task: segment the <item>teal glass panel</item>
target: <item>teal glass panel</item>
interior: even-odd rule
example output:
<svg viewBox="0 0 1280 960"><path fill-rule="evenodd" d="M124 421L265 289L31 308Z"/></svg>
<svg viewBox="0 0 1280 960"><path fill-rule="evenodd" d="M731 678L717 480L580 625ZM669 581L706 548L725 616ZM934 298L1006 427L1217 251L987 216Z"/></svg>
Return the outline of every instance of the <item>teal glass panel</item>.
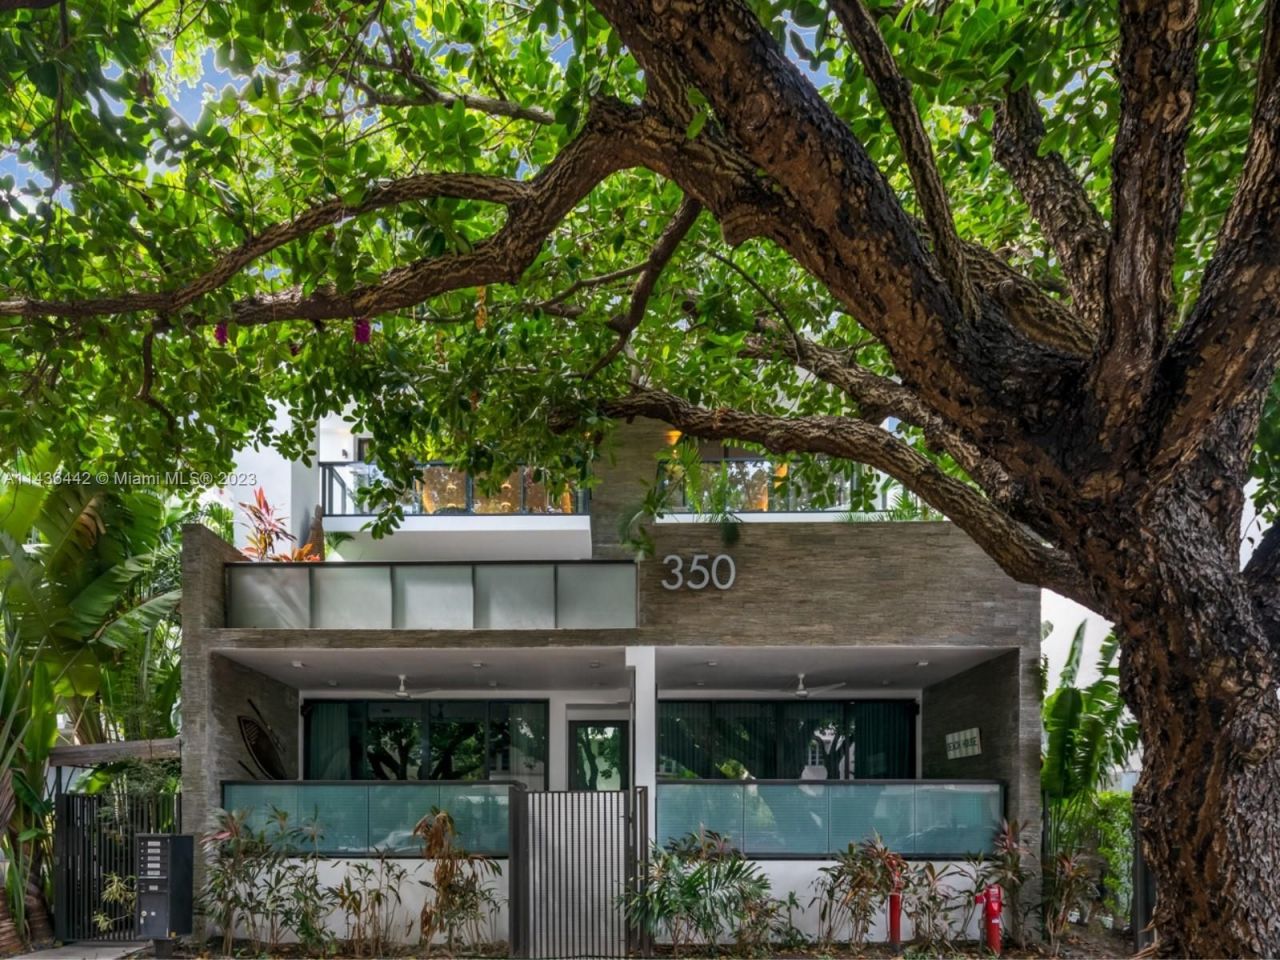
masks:
<svg viewBox="0 0 1280 960"><path fill-rule="evenodd" d="M852 703L854 751L854 776L859 779L907 779L915 776L914 757L916 707L914 701L867 701Z"/></svg>
<svg viewBox="0 0 1280 960"><path fill-rule="evenodd" d="M790 785L750 785L745 788L744 821L745 825L744 852L751 854L818 854L828 851L828 788L820 782Z"/></svg>
<svg viewBox="0 0 1280 960"><path fill-rule="evenodd" d="M246 825L253 830L266 830L269 834L275 830L277 810L286 815L288 826L300 826L302 818L298 811L298 785L294 782L264 782L251 784L230 784L225 788L223 800L225 810L237 813L247 813Z"/></svg>
<svg viewBox="0 0 1280 960"><path fill-rule="evenodd" d="M721 785L668 783L658 786L657 823L656 840L663 847L688 835L710 831L718 834L740 849L743 839L743 825L745 785Z"/></svg>
<svg viewBox="0 0 1280 960"><path fill-rule="evenodd" d="M505 854L508 848L509 818L509 789L506 785L458 784L440 784L439 808L451 814L457 831L457 842L469 852L492 855Z"/></svg>
<svg viewBox="0 0 1280 960"><path fill-rule="evenodd" d="M302 784L299 791L298 808L300 818L305 821L314 820L320 830L319 848L323 853L349 853L367 851L369 847L369 816L368 787L364 785L336 785Z"/></svg>
<svg viewBox="0 0 1280 960"><path fill-rule="evenodd" d="M413 834L414 827L439 804L439 786L434 784L379 785L371 783L368 787L368 829L370 849L392 853L415 853L422 849L421 840Z"/></svg>
<svg viewBox="0 0 1280 960"><path fill-rule="evenodd" d="M953 784L924 782L915 786L917 832L914 851L922 855L964 856L973 853L992 852L995 831L1002 814L1002 787L997 784Z"/></svg>
<svg viewBox="0 0 1280 960"><path fill-rule="evenodd" d="M850 843L857 844L877 836L890 848L902 854L917 853L914 792L915 785L850 784L832 787L830 802L830 842L832 851L845 850Z"/></svg>

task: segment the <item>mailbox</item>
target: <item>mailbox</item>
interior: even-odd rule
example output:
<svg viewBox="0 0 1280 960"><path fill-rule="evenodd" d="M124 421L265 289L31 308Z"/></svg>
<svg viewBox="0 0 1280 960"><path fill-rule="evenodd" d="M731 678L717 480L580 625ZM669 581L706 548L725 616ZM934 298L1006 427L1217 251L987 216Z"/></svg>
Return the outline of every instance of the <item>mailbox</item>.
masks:
<svg viewBox="0 0 1280 960"><path fill-rule="evenodd" d="M193 870L194 838L190 835L158 834L139 834L136 839L137 860L136 935L141 939L165 940L191 933L193 916Z"/></svg>

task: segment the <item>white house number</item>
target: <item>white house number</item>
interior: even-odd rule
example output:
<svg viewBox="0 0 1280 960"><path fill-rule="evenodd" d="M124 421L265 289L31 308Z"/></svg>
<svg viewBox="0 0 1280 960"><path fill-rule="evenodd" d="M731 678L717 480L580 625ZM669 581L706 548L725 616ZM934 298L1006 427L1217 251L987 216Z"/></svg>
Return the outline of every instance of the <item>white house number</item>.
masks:
<svg viewBox="0 0 1280 960"><path fill-rule="evenodd" d="M661 582L664 588L674 591L684 588L692 590L701 590L711 585L720 590L727 590L731 588L736 578L736 567L731 556L723 554L713 556L706 554L692 554L686 570L684 558L678 555L667 555L662 561L668 568L669 576Z"/></svg>

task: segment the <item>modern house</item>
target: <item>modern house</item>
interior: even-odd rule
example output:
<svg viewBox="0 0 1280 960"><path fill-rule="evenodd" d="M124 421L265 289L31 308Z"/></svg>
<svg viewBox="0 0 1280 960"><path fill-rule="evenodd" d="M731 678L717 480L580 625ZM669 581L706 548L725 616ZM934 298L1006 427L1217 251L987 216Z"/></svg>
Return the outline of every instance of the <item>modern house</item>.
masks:
<svg viewBox="0 0 1280 960"><path fill-rule="evenodd" d="M204 528L189 528L184 538L183 785L186 828L202 831L218 807L318 816L333 876L360 859L390 852L413 864L419 848L411 829L433 805L450 810L468 848L508 859L499 886L517 951L532 955L573 955L573 947L540 929L569 913L601 928L616 923L615 897L647 839L662 843L697 830L715 830L765 866L778 893L794 889L806 905L819 867L847 845L876 833L908 857L950 861L987 849L1002 816L1039 825L1039 590L1010 581L963 533L947 522L894 522L851 516L847 505L816 511L801 491L777 492L773 466L718 449L706 456L734 477L740 491L736 538L725 538L722 524L679 512L652 524L653 555L640 560L619 542L619 520L655 480L667 438L658 427L635 425L620 429L613 454L599 460L592 489L553 495L522 470L496 496L485 496L464 476L431 464L406 499L406 522L381 541L364 534L360 438L322 428L317 466L290 465L285 511L304 533L313 501L323 507L325 530L352 533L339 558L311 564L253 563ZM612 956L626 947L611 928L572 935L603 937L585 952ZM404 907L414 917L423 894L415 882Z"/></svg>

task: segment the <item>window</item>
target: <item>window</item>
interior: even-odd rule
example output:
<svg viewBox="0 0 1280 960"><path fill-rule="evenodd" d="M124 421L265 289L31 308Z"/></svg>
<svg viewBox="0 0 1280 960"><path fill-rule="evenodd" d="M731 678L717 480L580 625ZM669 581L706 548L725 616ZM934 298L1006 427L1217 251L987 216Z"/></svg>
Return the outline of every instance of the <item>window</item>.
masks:
<svg viewBox="0 0 1280 960"><path fill-rule="evenodd" d="M373 701L311 701L304 705L304 732L305 780L418 780L519 782L531 789L545 789L547 754L547 701L428 700L423 701L377 700Z"/></svg>
<svg viewBox="0 0 1280 960"><path fill-rule="evenodd" d="M917 705L913 700L884 701L660 701L658 709L658 772L665 779L914 779L916 768L915 732Z"/></svg>

